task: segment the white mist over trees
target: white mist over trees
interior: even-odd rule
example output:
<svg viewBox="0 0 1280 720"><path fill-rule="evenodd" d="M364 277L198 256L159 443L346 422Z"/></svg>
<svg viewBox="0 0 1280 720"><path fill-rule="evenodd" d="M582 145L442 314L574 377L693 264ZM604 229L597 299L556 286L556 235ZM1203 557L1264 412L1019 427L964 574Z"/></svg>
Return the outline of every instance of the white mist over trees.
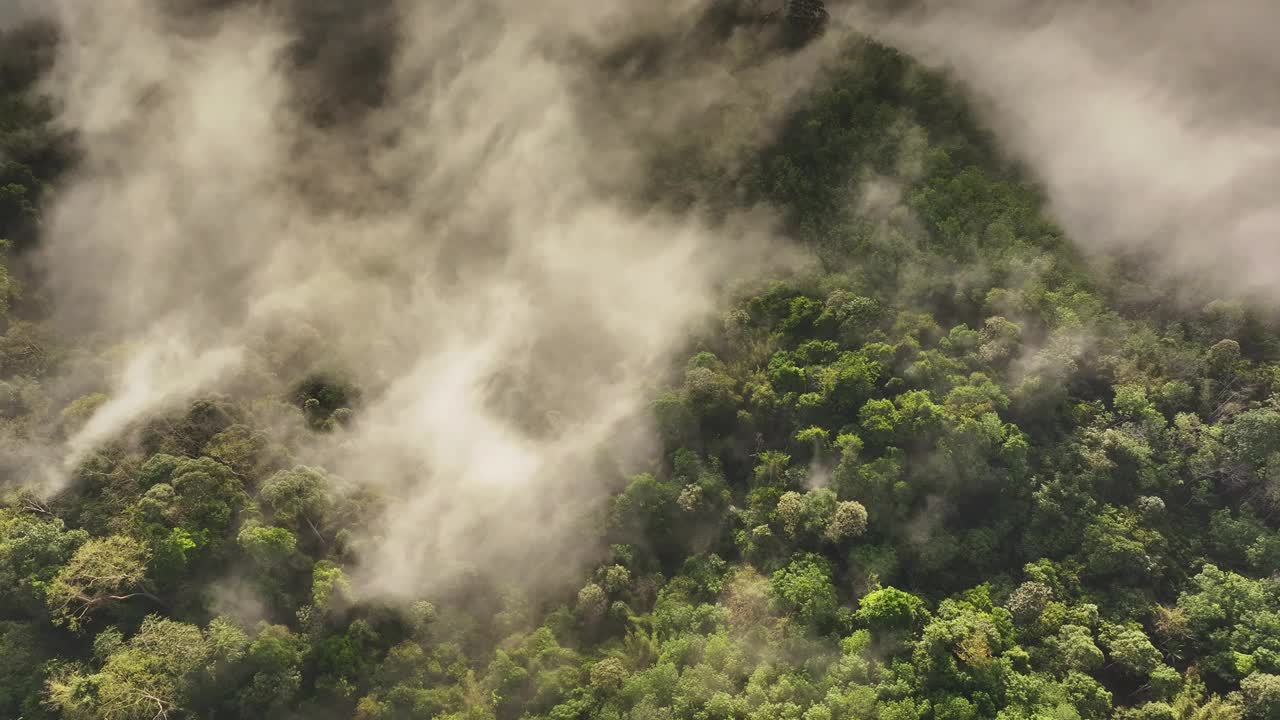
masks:
<svg viewBox="0 0 1280 720"><path fill-rule="evenodd" d="M1140 2L1043 2L1039 0L982 0L964 3L926 0L901 3L891 12L872 12L862 3L846 3L847 20L928 63L947 67L981 99L977 107L1007 149L1043 182L1054 213L1074 240L1095 253L1131 252L1171 282L1262 302L1275 301L1272 278L1279 261L1280 213L1273 190L1280 177L1280 97L1271 81L1280 67L1272 30L1280 23L1280 6L1265 0L1243 0L1226 4L1176 0L1155 6Z"/></svg>
<svg viewBox="0 0 1280 720"><path fill-rule="evenodd" d="M209 10L132 0L106 7L68 3L57 12L63 38L45 85L61 109L55 122L78 136L84 155L50 207L41 255L61 329L119 346L105 403L63 447L50 449L57 476L140 418L232 384L288 385L317 369L337 369L366 390L359 423L337 448L319 445L307 451L353 482L401 497L366 539L367 585L412 592L451 573L442 564L512 562L511 571L537 578L563 565L580 544L559 532L603 492L591 455L606 442L622 447L644 441L642 411L654 381L694 323L712 316L723 282L789 262L767 212L744 211L714 222L629 201L642 177L642 148L698 125L705 114L735 107L753 114L742 133L764 133L816 69L822 47L761 62L763 39L738 38L719 48L679 47L700 5L659 9L605 2L587 11L514 3L385 3L365 29L386 45L378 97L370 104L312 95L319 81L290 70L287 59L324 11L231 3ZM668 44L687 58L641 72L634 81L595 68L637 42ZM293 345L287 365L269 356Z"/></svg>
<svg viewBox="0 0 1280 720"><path fill-rule="evenodd" d="M1269 307L1272 105L1269 4L894 0L679 0L664 3L485 0L122 0L108 4L0 0L0 718L69 719L872 720L1267 720L1280 714L1280 323Z"/></svg>

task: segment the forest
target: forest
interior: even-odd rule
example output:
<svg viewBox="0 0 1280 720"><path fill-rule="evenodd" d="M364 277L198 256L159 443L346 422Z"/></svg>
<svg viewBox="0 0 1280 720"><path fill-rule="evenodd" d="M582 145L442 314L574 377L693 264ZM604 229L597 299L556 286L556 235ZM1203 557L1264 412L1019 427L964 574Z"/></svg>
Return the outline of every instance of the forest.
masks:
<svg viewBox="0 0 1280 720"><path fill-rule="evenodd" d="M417 592L385 594L367 588L368 531L401 498L325 461L362 438L360 427L388 391L333 355L305 364L284 349L266 361L273 383L235 382L150 407L72 458L66 481L48 491L28 460L100 421L119 387L81 370L116 363L129 348L63 323L57 285L43 281L52 209L94 156L45 83L63 42L55 22L0 23L0 593L0 717L25 720L339 718L359 720L838 720L1280 720L1280 321L1266 306L1152 272L1147 253L1086 253L1061 226L1032 170L1009 156L960 81L888 45L817 18L737 17L718 4L718 24L784 25L783 40L758 52L788 55L820 36L834 51L766 136L725 146L717 123L656 138L641 149L643 174L627 203L674 216L697 214L716 229L750 208L772 208L779 238L807 261L726 283L724 302L686 330L647 383L641 415L649 443L622 449L601 434L595 500L564 503L573 538L590 562L567 562L552 582L525 584L502 563L478 560ZM350 43L349 52L292 49L306 83L341 83L332 68L372 77L388 72L377 49ZM309 121L322 128L340 125L343 103L377 105L382 91L371 81L344 85ZM247 602L225 600L230 576Z"/></svg>

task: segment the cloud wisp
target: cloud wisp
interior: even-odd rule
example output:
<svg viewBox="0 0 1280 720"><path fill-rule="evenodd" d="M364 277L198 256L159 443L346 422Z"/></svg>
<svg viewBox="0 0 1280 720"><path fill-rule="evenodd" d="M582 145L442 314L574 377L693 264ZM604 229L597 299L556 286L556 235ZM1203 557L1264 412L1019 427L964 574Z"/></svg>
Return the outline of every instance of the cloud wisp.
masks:
<svg viewBox="0 0 1280 720"><path fill-rule="evenodd" d="M715 312L726 283L794 258L775 238L767 209L715 221L640 203L649 147L690 133L729 134L745 144L763 139L835 45L824 41L798 52L770 53L766 26L708 27L711 2L644 3L379 1L366 3L119 0L106 6L64 0L51 10L62 31L58 58L44 85L60 107L59 123L78 136L84 157L50 208L40 257L59 332L119 349L105 405L55 453L55 476L142 417L231 385L267 395L318 370L343 371L365 391L358 418L349 431L319 437L301 454L355 484L391 497L386 516L359 539L361 585L374 594L411 596L467 566L505 569L520 581L551 575L586 554L572 521L602 495L601 447L642 449L649 435L642 418L654 382L694 326Z"/></svg>
<svg viewBox="0 0 1280 720"><path fill-rule="evenodd" d="M1280 6L1266 0L1208 3L1193 0L1105 2L1088 0L1066 3L1035 0L914 1L845 3L839 14L842 20L929 63L947 68L973 91L980 109L1008 153L1029 166L1048 191L1053 210L1073 240L1089 251L1138 255L1166 280L1199 290L1270 302L1275 300L1274 277L1280 265L1280 208L1275 191L1280 185L1280 96L1273 81L1280 69L1280 54L1271 32L1280 22Z"/></svg>

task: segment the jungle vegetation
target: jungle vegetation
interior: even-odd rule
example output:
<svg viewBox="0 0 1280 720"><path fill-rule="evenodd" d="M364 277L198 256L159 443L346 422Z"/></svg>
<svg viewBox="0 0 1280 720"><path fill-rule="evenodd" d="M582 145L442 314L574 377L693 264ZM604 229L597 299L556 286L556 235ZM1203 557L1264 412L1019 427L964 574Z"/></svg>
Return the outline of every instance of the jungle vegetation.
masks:
<svg viewBox="0 0 1280 720"><path fill-rule="evenodd" d="M776 138L727 167L697 136L653 152L653 202L720 212L765 202L780 210L787 234L821 259L817 269L744 286L716 324L696 336L651 406L661 453L615 491L593 524L603 561L560 595L531 597L481 569L451 592L400 607L364 601L345 568L353 556L345 538L378 501L350 491L322 468L303 466L256 416L254 398L209 397L148 423L139 443L110 445L85 460L61 495L42 499L9 484L0 507L0 718L335 718L795 720L1027 720L1278 720L1280 702L1280 328L1260 310L1225 299L1179 302L1143 274L1140 258L1085 259L1052 220L1036 183L1006 158L949 79L874 41L853 39L839 62L790 116ZM43 197L75 163L74 139L60 136L35 85L50 40L39 30L8 30L0 44L0 238L0 422L14 435L54 419L71 429L105 399L95 394L54 406L44 388L75 343L43 332L41 291L22 274L22 257L38 244ZM322 434L359 420L358 389L319 376L280 399ZM269 619L249 627L213 612L207 587L232 567L267 601Z"/></svg>

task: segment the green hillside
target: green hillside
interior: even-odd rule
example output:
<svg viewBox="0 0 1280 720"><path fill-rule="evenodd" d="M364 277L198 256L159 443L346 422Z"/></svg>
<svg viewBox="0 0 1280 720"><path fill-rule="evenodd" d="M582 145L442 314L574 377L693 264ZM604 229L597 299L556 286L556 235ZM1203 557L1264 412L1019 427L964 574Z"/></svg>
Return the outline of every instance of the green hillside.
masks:
<svg viewBox="0 0 1280 720"><path fill-rule="evenodd" d="M215 395L151 419L80 461L66 490L48 497L27 489L21 462L0 461L0 718L337 718L795 720L1020 720L1276 720L1280 707L1280 326L1256 307L1170 289L1151 279L1140 258L1085 257L1050 217L1045 196L1023 169L1006 159L951 80L878 43L855 37L772 139L727 159L699 134L653 150L647 187L655 206L716 216L763 204L776 209L787 237L817 258L809 269L742 283L717 319L696 334L650 404L660 446L584 525L604 560L558 592L529 591L480 566L449 590L401 604L367 598L355 578L360 546L351 540L387 500L297 459L299 436L281 435L262 408L286 405L318 435L360 422L362 388L319 374L282 396ZM57 381L62 365L101 346L53 331L38 264L42 210L77 157L34 79L49 61L50 30L8 30L0 42L0 230L7 264L0 267L0 452L15 460L44 433L71 434L108 398L97 393L66 400ZM222 612L210 588L232 576L263 605L256 625Z"/></svg>

